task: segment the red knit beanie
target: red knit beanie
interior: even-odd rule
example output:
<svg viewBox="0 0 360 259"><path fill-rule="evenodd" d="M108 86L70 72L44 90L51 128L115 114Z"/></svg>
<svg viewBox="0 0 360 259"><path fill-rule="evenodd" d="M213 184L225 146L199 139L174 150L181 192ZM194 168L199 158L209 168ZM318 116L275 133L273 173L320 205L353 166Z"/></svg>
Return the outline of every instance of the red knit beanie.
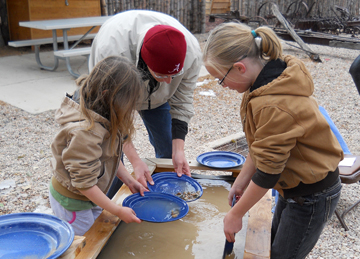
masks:
<svg viewBox="0 0 360 259"><path fill-rule="evenodd" d="M141 50L141 55L143 59L149 68L156 73L168 75L175 74L179 73L183 67L185 58L186 52L187 47L185 38L182 32L175 28L170 26L164 25L157 25L148 30L145 36Z"/></svg>

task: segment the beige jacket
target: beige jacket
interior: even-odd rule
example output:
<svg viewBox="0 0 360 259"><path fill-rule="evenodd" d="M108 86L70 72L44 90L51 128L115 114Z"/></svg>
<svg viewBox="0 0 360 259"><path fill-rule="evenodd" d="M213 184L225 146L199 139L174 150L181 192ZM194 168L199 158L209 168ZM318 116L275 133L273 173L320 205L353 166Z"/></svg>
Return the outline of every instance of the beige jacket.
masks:
<svg viewBox="0 0 360 259"><path fill-rule="evenodd" d="M95 126L91 130L87 130L89 124L84 118L81 112L80 105L68 97L65 97L60 108L56 111L55 120L60 126L60 130L56 135L51 145L52 154L51 165L53 176L59 184L53 183L55 190L67 197L84 200L89 200L80 193L78 189L87 189L96 185L105 193L108 191L115 176L120 161L121 147L121 137L119 132L116 142L116 149L114 153L111 149L108 129L109 121L95 112L90 111L91 116L95 119Z"/></svg>
<svg viewBox="0 0 360 259"><path fill-rule="evenodd" d="M97 34L92 44L89 62L89 67L90 71L101 59L113 55L126 57L137 66L139 59L139 55L143 40L147 31L154 26L160 24L172 26L178 29L184 34L187 44L187 51L184 66L184 74L173 79L170 84L162 82L157 90L150 96L152 109L156 108L169 101L171 109L170 110L171 117L188 123L194 114L193 103L193 94L202 62L202 53L197 39L176 19L166 14L153 11L143 10L129 10L115 15L104 23ZM148 109L148 101L146 100L138 104L137 110L144 110ZM147 87L149 81L146 81L144 87Z"/></svg>
<svg viewBox="0 0 360 259"><path fill-rule="evenodd" d="M251 92L248 91L244 93L241 106L241 117L249 148L249 152L256 167L267 174L281 174L280 178L275 187L281 193L281 189L288 189L296 187L299 183L312 184L325 178L329 171L334 171L343 157L342 149L325 118L320 111L317 103L312 96L314 89L313 81L309 72L301 61L291 56L285 56L287 67L280 76L271 82Z"/></svg>

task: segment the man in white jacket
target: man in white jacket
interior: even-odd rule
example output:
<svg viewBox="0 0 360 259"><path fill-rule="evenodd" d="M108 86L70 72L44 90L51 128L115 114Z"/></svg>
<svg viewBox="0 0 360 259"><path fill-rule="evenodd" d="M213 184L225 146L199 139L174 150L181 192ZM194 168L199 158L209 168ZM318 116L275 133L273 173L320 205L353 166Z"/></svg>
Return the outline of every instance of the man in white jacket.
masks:
<svg viewBox="0 0 360 259"><path fill-rule="evenodd" d="M130 10L115 15L102 25L92 44L89 62L90 71L99 61L108 56L124 56L131 60L143 74L143 81L148 93L143 102L138 104L137 109L147 129L150 142L154 146L156 158L172 158L176 173L180 176L184 174L191 175L189 166L185 157L184 149L185 137L188 131L188 123L194 114L193 103L193 94L201 65L201 50L197 39L176 19L166 14L153 11L141 10ZM124 145L124 152L134 169L136 179L145 186L149 183L154 184L147 166L140 158L132 142ZM108 194L110 198L116 193L121 183L114 183Z"/></svg>

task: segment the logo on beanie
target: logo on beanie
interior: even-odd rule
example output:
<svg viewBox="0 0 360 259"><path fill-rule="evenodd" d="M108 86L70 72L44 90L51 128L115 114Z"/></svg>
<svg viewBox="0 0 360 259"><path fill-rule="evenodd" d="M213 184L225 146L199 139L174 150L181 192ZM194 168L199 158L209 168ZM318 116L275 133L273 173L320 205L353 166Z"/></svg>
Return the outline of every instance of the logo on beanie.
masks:
<svg viewBox="0 0 360 259"><path fill-rule="evenodd" d="M179 72L180 64L179 62L176 66L175 64L175 68L171 71L168 71L170 75L171 74L175 72L175 71L178 72Z"/></svg>

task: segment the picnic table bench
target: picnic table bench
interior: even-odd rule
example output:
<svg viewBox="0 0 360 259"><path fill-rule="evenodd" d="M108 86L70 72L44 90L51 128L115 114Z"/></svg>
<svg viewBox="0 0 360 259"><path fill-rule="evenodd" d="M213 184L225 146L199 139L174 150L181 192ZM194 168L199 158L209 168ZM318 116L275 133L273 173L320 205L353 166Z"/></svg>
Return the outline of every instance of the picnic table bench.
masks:
<svg viewBox="0 0 360 259"><path fill-rule="evenodd" d="M83 56L89 57L91 48L89 47L75 48L82 41L88 39L92 39L97 35L89 33L97 26L101 26L111 16L97 16L93 17L87 17L63 19L34 21L24 22L19 22L19 26L44 30L52 30L53 37L51 38L34 39L28 40L10 41L8 45L14 47L35 46L35 56L38 66L42 69L53 71L57 69L60 59L65 60L68 71L76 78L80 76L72 70L70 62L70 57ZM42 64L40 57L40 46L46 44L51 44L52 42L53 46L54 62L52 66L46 66ZM88 27L93 26L83 35L78 35L68 36L67 31L73 28ZM57 30L62 30L63 34L63 37L57 37ZM62 42L65 49L61 50L58 49L58 43ZM69 46L69 42L76 41L70 48Z"/></svg>
<svg viewBox="0 0 360 259"><path fill-rule="evenodd" d="M9 41L8 44L9 46L14 47L19 47L38 46L48 44L52 44L53 42L53 38L42 38L40 39L23 40L13 41ZM68 42L78 41L83 35L71 35L73 36L68 36ZM96 35L97 34L88 34L87 36L82 39L83 40L93 39ZM57 42L60 43L64 42L64 38L62 37L57 37Z"/></svg>

